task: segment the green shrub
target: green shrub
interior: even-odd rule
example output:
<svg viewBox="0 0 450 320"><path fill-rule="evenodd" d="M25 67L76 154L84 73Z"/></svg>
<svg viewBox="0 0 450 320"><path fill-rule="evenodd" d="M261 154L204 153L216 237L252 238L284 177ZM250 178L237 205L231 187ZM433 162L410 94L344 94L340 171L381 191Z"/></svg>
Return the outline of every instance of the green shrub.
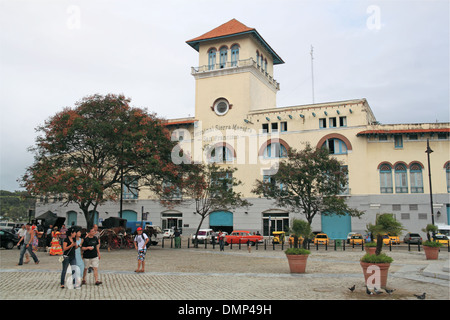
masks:
<svg viewBox="0 0 450 320"><path fill-rule="evenodd" d="M309 255L310 253L310 251L302 248L288 248L285 252L286 255Z"/></svg>
<svg viewBox="0 0 450 320"><path fill-rule="evenodd" d="M383 253L382 253L378 255L374 254L368 254L364 255L361 259L362 262L371 263L391 263L393 262L393 258L390 257Z"/></svg>
<svg viewBox="0 0 450 320"><path fill-rule="evenodd" d="M443 245L439 242L431 241L425 241L424 243L423 241L423 246L432 247L440 247Z"/></svg>
<svg viewBox="0 0 450 320"><path fill-rule="evenodd" d="M377 243L375 242L368 242L363 245L366 247L376 247L377 245Z"/></svg>

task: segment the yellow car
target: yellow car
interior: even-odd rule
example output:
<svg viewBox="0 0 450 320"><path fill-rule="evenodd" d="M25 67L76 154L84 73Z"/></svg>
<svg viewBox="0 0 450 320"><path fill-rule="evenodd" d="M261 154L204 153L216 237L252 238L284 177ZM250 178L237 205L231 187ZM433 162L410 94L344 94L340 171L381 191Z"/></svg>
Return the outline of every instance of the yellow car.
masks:
<svg viewBox="0 0 450 320"><path fill-rule="evenodd" d="M292 234L289 238L289 243L292 247L294 243L294 237ZM298 245L300 246L302 245L304 240L303 237L299 236L301 237L298 237L298 241L299 241Z"/></svg>
<svg viewBox="0 0 450 320"><path fill-rule="evenodd" d="M326 233L320 233L316 235L314 239L314 244L324 244L328 245L329 243L329 239Z"/></svg>
<svg viewBox="0 0 450 320"><path fill-rule="evenodd" d="M389 236L388 234L384 234L382 237L383 239L383 243L384 245L395 244L400 244L400 241L398 236ZM377 242L377 238L375 238L375 242Z"/></svg>
<svg viewBox="0 0 450 320"><path fill-rule="evenodd" d="M350 239L350 244L353 245L362 245L364 243L364 239L362 235L360 234L353 234Z"/></svg>
<svg viewBox="0 0 450 320"><path fill-rule="evenodd" d="M445 245L449 245L449 239L446 235L442 234L436 234L435 236L434 234L433 240L436 242L438 242Z"/></svg>

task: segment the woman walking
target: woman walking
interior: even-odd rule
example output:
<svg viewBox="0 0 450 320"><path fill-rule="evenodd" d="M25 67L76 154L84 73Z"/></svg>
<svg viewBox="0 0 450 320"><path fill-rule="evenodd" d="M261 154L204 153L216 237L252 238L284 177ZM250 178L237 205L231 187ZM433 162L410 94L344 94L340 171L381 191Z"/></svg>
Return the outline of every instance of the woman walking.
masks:
<svg viewBox="0 0 450 320"><path fill-rule="evenodd" d="M75 251L77 247L76 243L75 238L76 233L74 229L70 228L71 229L68 229L66 234L67 236L64 241L63 244L64 258L62 262L61 284L60 288L65 288L65 282L66 274L69 264L72 266L76 266L76 264Z"/></svg>

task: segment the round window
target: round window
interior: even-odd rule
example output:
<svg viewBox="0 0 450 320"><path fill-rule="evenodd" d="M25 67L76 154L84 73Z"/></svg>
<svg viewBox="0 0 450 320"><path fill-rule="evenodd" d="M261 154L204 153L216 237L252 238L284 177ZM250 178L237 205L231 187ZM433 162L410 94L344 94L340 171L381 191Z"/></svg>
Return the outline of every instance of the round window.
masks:
<svg viewBox="0 0 450 320"><path fill-rule="evenodd" d="M214 110L216 114L221 116L226 114L227 113L229 109L229 105L227 100L223 99L217 100L214 106Z"/></svg>

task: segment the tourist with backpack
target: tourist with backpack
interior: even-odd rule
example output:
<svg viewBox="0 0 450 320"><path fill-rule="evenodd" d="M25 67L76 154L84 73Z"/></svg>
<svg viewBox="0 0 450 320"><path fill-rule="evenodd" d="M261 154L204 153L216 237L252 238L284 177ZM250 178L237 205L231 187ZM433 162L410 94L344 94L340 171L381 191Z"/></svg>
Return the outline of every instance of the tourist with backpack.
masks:
<svg viewBox="0 0 450 320"><path fill-rule="evenodd" d="M147 244L149 240L148 236L144 233L142 228L140 227L138 228L137 229L137 235L135 236L134 241L135 248L138 252L138 266L135 272L140 273L146 272L145 271L145 257L147 249Z"/></svg>

